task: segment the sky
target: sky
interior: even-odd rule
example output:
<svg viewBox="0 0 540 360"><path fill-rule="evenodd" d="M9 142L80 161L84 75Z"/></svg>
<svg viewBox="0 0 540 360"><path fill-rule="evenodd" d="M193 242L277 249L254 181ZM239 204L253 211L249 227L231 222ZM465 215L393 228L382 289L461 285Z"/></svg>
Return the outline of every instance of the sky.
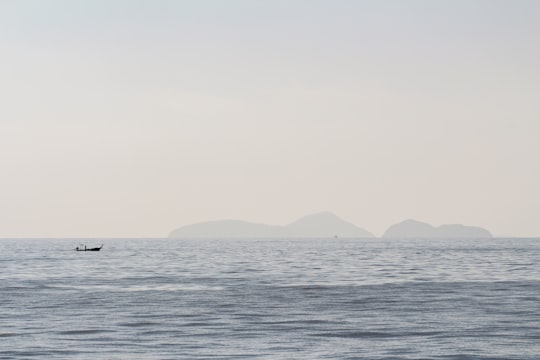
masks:
<svg viewBox="0 0 540 360"><path fill-rule="evenodd" d="M286 224L312 212L329 211L379 236L392 224L411 218L433 224L459 223L485 227L497 236L540 237L540 1L530 0L203 0L199 1L145 0L1 0L0 13L0 237L164 237L174 228L195 222L222 219L236 219L271 224Z"/></svg>

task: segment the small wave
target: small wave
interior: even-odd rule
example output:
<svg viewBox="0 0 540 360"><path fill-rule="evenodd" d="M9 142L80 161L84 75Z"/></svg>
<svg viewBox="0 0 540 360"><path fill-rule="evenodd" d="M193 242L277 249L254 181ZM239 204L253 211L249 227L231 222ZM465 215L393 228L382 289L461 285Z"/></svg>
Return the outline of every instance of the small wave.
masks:
<svg viewBox="0 0 540 360"><path fill-rule="evenodd" d="M161 291L159 292L194 291L220 291L224 289L223 287L219 286L192 285L180 284L166 284L158 285L160 284L132 285L128 285L122 286L121 284L115 285L96 285L86 284L84 285L74 285L70 288L73 290L100 290L107 291L130 292Z"/></svg>
<svg viewBox="0 0 540 360"><path fill-rule="evenodd" d="M186 327L208 327L212 326L213 327L218 326L222 326L224 327L228 324L223 322L202 321L194 321L196 322L192 322L186 323L183 325Z"/></svg>
<svg viewBox="0 0 540 360"><path fill-rule="evenodd" d="M0 338L2 338L13 337L23 335L19 333L0 333Z"/></svg>
<svg viewBox="0 0 540 360"><path fill-rule="evenodd" d="M440 331L435 331L413 332L408 331L401 333L390 332L370 331L342 331L340 332L334 332L316 333L311 335L314 336L326 337L347 338L384 338L403 337L426 336L434 336L442 334Z"/></svg>
<svg viewBox="0 0 540 360"><path fill-rule="evenodd" d="M143 327L158 326L162 325L161 323L148 321L138 321L136 322L130 322L120 323L117 325L124 327L136 328Z"/></svg>
<svg viewBox="0 0 540 360"><path fill-rule="evenodd" d="M217 286L194 285L176 284L165 284L163 285L141 285L131 286L124 288L119 288L116 290L123 291L132 291L136 292L141 291L194 291L219 291L223 290L223 287Z"/></svg>
<svg viewBox="0 0 540 360"><path fill-rule="evenodd" d="M111 332L111 330L101 329L84 329L82 330L73 330L61 331L57 332L57 334L62 335L91 335L105 333Z"/></svg>
<svg viewBox="0 0 540 360"><path fill-rule="evenodd" d="M312 334L312 336L321 337L326 337L347 338L380 338L395 337L396 335L391 333L371 331L347 331L345 332L330 332L318 333Z"/></svg>

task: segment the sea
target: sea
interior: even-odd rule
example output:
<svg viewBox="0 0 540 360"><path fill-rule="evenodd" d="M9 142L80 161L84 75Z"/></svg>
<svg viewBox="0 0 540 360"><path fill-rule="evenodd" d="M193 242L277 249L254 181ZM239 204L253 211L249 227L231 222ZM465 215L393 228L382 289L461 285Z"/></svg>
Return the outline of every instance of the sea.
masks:
<svg viewBox="0 0 540 360"><path fill-rule="evenodd" d="M540 359L540 239L331 239L0 239L0 359L390 359ZM81 242L90 247L104 245L100 252L78 252L74 250Z"/></svg>

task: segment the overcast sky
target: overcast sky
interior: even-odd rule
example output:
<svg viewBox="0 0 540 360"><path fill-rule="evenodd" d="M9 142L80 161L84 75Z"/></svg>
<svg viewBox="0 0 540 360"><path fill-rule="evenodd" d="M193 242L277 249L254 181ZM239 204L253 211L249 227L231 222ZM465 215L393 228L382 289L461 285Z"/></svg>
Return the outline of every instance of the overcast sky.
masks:
<svg viewBox="0 0 540 360"><path fill-rule="evenodd" d="M162 237L178 226L205 220L236 219L282 225L306 214L327 210L378 235L394 223L411 218L435 224L460 223L485 227L498 236L540 236L540 1L457 0L439 1L256 0L186 1L148 0L1 0L0 5L0 237Z"/></svg>

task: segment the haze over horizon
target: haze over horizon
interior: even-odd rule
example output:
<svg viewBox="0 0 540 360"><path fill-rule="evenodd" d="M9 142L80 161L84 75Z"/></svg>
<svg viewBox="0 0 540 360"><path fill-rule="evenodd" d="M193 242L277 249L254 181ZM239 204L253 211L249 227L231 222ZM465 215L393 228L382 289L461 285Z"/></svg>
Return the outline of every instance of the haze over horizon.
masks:
<svg viewBox="0 0 540 360"><path fill-rule="evenodd" d="M180 225L220 219L239 219L258 223L284 224L307 214L327 210L380 236L391 224L412 218L434 224L458 223L486 227L496 236L540 237L540 118L540 2L532 0L374 1L330 0L133 1L5 0L0 3L0 97L0 237L161 237Z"/></svg>

